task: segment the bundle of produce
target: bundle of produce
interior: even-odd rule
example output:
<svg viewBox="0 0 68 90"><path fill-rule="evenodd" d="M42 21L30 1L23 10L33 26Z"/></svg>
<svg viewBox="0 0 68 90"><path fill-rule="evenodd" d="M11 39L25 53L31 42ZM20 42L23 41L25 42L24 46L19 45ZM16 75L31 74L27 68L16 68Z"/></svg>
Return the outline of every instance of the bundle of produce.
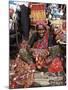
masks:
<svg viewBox="0 0 68 90"><path fill-rule="evenodd" d="M32 54L28 49L22 48L22 50L21 48L19 52L21 59L30 64L34 63L33 62L33 58Z"/></svg>
<svg viewBox="0 0 68 90"><path fill-rule="evenodd" d="M10 88L18 88L19 86L24 87L30 87L32 84L34 80L34 75L35 67L34 69L33 65L29 65L25 62L23 61L19 58L18 57L15 61L11 62L10 63Z"/></svg>
<svg viewBox="0 0 68 90"><path fill-rule="evenodd" d="M65 85L65 79L64 81L65 75L62 74L58 75L54 74L56 73L46 72L35 72L34 78L34 82L37 83L37 86L55 86L59 85L57 86L61 85Z"/></svg>
<svg viewBox="0 0 68 90"><path fill-rule="evenodd" d="M36 71L34 77L34 82L37 83L37 86L49 86L49 78L48 74L45 73L41 71L42 72Z"/></svg>
<svg viewBox="0 0 68 90"><path fill-rule="evenodd" d="M63 72L63 66L62 61L60 57L55 57L52 61L52 62L49 66L48 71L51 72L55 73L58 72Z"/></svg>
<svg viewBox="0 0 68 90"><path fill-rule="evenodd" d="M59 46L60 45L56 45L48 48L50 49L49 50L50 56L55 57L56 56L60 56L61 50Z"/></svg>
<svg viewBox="0 0 68 90"><path fill-rule="evenodd" d="M49 65L48 69L49 77L50 86L51 86L55 85L53 86L59 85L57 86L61 85L65 85L66 84L66 80L65 76L66 78L65 73L63 69L63 63L61 59L62 58L56 57L51 61L53 62Z"/></svg>

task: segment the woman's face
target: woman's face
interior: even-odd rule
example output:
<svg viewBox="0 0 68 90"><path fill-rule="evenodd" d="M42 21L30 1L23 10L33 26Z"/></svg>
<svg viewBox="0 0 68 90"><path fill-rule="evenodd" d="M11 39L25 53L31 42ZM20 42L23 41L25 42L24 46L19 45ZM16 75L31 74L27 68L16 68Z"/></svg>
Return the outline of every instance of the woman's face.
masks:
<svg viewBox="0 0 68 90"><path fill-rule="evenodd" d="M59 31L59 29L60 28L56 27L54 29L54 34L56 34L57 35Z"/></svg>
<svg viewBox="0 0 68 90"><path fill-rule="evenodd" d="M43 38L45 31L45 30L38 30L38 32L41 38L42 36Z"/></svg>

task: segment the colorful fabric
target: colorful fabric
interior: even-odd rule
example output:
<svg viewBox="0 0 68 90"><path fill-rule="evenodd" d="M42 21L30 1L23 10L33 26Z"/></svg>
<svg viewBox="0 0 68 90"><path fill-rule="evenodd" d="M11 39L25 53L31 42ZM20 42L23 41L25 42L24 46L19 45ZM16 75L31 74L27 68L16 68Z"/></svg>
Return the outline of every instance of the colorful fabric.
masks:
<svg viewBox="0 0 68 90"><path fill-rule="evenodd" d="M34 44L34 48L42 49L46 49L48 46L48 33L45 33L43 38L40 40L39 40Z"/></svg>

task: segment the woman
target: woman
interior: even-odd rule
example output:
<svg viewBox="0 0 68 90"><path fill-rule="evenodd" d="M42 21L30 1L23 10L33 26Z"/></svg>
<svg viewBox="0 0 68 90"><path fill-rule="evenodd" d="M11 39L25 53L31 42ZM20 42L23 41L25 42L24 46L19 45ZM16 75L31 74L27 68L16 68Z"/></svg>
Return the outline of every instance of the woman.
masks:
<svg viewBox="0 0 68 90"><path fill-rule="evenodd" d="M40 24L41 25L37 25L36 28L37 31L34 33L30 39L29 44L31 48L34 47L32 48L43 49L47 49L48 47L48 33L47 29L44 25Z"/></svg>

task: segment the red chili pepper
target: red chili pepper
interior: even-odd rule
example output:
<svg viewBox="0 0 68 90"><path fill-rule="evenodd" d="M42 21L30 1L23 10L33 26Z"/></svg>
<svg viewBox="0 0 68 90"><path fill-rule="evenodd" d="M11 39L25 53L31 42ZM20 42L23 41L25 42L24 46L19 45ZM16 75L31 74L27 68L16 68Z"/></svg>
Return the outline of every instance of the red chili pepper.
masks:
<svg viewBox="0 0 68 90"><path fill-rule="evenodd" d="M17 85L15 81L13 81L10 86L12 88L16 88Z"/></svg>
<svg viewBox="0 0 68 90"><path fill-rule="evenodd" d="M63 71L62 60L61 62L60 58L56 57L58 58L56 58L53 60L51 65L49 66L48 71L51 72L59 72Z"/></svg>

